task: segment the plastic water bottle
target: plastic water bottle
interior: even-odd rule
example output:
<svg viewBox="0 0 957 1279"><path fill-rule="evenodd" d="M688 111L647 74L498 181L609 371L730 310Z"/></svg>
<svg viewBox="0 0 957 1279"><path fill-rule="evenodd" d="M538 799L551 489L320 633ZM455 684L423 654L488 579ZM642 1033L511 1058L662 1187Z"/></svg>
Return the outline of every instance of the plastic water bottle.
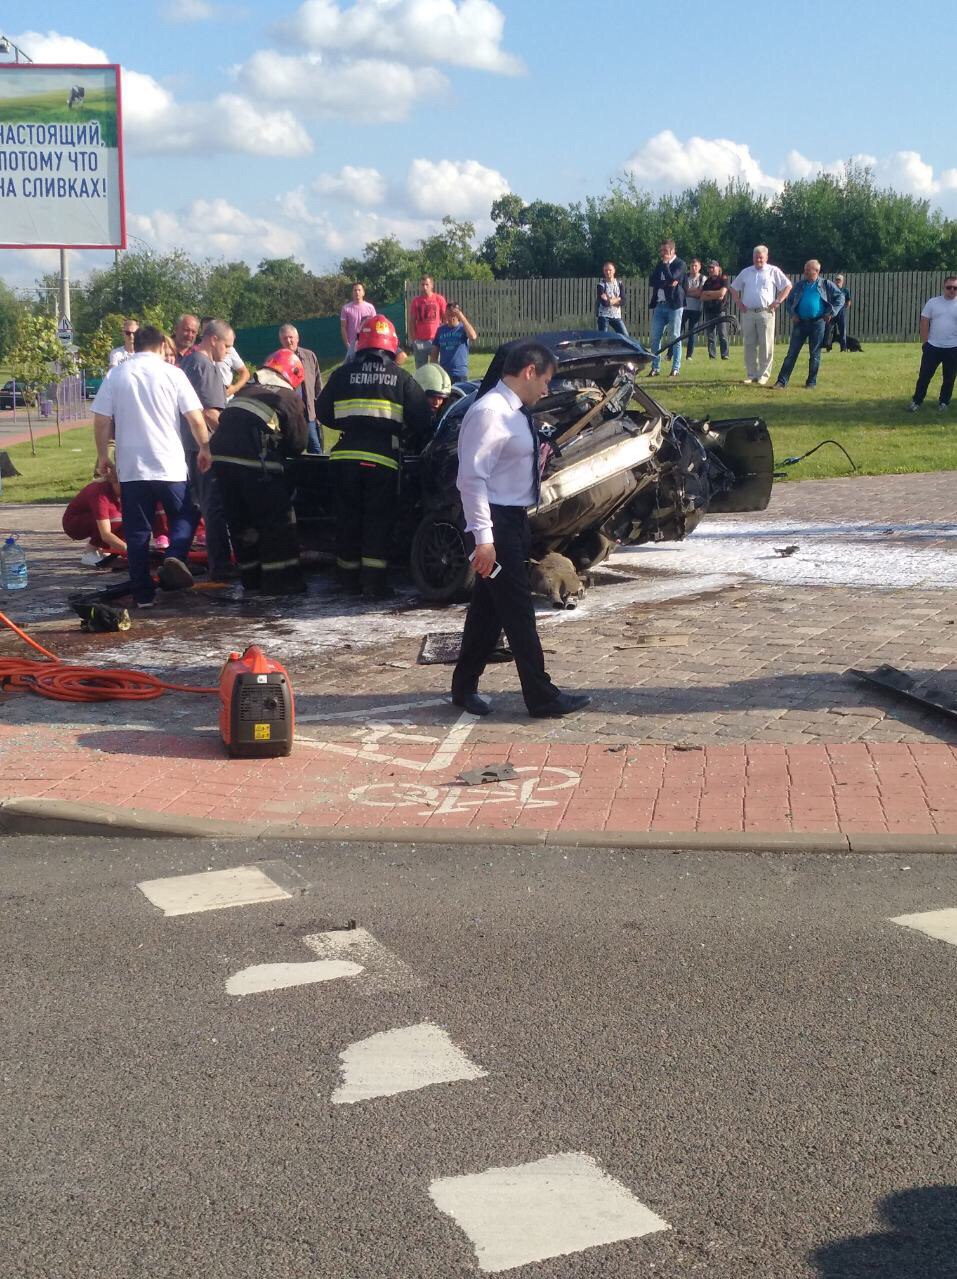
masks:
<svg viewBox="0 0 957 1279"><path fill-rule="evenodd" d="M28 568L26 555L14 536L9 536L0 550L0 580L4 589L10 591L25 588L28 583Z"/></svg>

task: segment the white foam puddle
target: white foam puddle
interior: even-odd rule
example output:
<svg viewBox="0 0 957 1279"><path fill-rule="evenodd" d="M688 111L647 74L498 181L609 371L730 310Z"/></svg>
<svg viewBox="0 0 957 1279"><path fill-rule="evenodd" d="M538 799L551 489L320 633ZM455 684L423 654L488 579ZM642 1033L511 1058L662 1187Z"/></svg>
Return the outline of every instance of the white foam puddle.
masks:
<svg viewBox="0 0 957 1279"><path fill-rule="evenodd" d="M957 585L957 525L922 520L907 524L881 524L832 521L768 520L743 521L708 517L687 541L643 547L616 553L610 564L694 577L703 574L730 574L770 583L803 586L848 586L853 587L945 589ZM774 548L798 547L791 555L781 556Z"/></svg>

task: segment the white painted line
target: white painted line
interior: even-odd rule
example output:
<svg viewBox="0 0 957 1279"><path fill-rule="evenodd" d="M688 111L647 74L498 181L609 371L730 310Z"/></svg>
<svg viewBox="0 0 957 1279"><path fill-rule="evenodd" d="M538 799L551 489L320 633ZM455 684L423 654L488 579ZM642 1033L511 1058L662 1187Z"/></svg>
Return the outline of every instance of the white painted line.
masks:
<svg viewBox="0 0 957 1279"><path fill-rule="evenodd" d="M465 712L457 720L432 758L426 765L423 771L439 771L450 766L459 750L472 731L478 721L478 717Z"/></svg>
<svg viewBox="0 0 957 1279"><path fill-rule="evenodd" d="M276 990L328 981L338 978L356 976L364 970L360 964L344 961L319 960L306 962L258 964L248 967L233 975L226 981L226 990L229 995L242 996L267 990Z"/></svg>
<svg viewBox="0 0 957 1279"><path fill-rule="evenodd" d="M477 723L479 718L466 713L460 715L454 724L441 740L432 737L426 740L439 743L431 759L424 761L407 759L398 755L385 753L390 748L384 739L393 738L402 741L425 741L418 735L407 734L389 723L367 724L362 734L360 746L322 742L296 734L296 740L315 748L343 755L362 762L388 762L395 766L421 773L441 771L449 766ZM397 723L404 726L410 722L404 720Z"/></svg>
<svg viewBox="0 0 957 1279"><path fill-rule="evenodd" d="M364 928L354 928L311 935L301 938L305 945L323 960L343 960L361 965L363 971L358 980L357 988L366 994L393 991L408 990L419 985L419 980L408 965L380 943Z"/></svg>
<svg viewBox="0 0 957 1279"><path fill-rule="evenodd" d="M905 915L893 918L891 922L923 933L933 938L957 946L957 908L946 908L937 910Z"/></svg>
<svg viewBox="0 0 957 1279"><path fill-rule="evenodd" d="M440 705L449 705L449 697L439 697L413 702L393 704L353 711L330 713L317 713L309 715L297 715L295 720L299 723L322 723L328 721L356 719Z"/></svg>
<svg viewBox="0 0 957 1279"><path fill-rule="evenodd" d="M293 896L255 866L243 866L225 870L170 877L140 882L137 886L151 902L168 916L188 914L285 899Z"/></svg>
<svg viewBox="0 0 957 1279"><path fill-rule="evenodd" d="M480 1270L494 1273L595 1247L668 1229L670 1225L638 1201L624 1185L607 1175L592 1158L582 1153L572 1152L551 1156L535 1162L508 1168L493 1168L481 1173L437 1179L430 1184L430 1195L437 1207L455 1220L474 1246Z"/></svg>
<svg viewBox="0 0 957 1279"><path fill-rule="evenodd" d="M478 1079L486 1076L487 1072L475 1064L452 1041L446 1031L432 1024L423 1023L379 1033L352 1044L340 1054L342 1081L331 1097L332 1104L350 1104L367 1099L391 1096L437 1084Z"/></svg>

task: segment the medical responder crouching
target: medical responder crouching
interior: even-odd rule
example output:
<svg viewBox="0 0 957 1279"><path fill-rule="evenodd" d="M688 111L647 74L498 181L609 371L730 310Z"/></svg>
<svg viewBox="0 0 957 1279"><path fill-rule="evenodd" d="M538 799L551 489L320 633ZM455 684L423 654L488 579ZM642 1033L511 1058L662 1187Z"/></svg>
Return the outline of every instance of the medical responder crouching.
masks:
<svg viewBox="0 0 957 1279"><path fill-rule="evenodd" d="M363 594L370 599L383 598L391 593L387 583L388 556L392 543L401 452L419 452L431 434L431 411L424 392L411 375L394 363L399 340L392 322L382 315L365 318L356 337L356 357L335 369L317 400L317 418L324 427L342 432L330 453L330 465L335 466L337 509L336 561L339 580L345 590Z"/></svg>
<svg viewBox="0 0 957 1279"><path fill-rule="evenodd" d="M303 452L308 441L308 426L299 390L304 378L304 365L295 353L285 347L272 353L252 380L233 397L221 415L211 446L214 473L222 496L229 533L236 555L243 590L259 590L272 594L302 593L306 588L300 562L300 550L290 483L286 474L285 461Z"/></svg>

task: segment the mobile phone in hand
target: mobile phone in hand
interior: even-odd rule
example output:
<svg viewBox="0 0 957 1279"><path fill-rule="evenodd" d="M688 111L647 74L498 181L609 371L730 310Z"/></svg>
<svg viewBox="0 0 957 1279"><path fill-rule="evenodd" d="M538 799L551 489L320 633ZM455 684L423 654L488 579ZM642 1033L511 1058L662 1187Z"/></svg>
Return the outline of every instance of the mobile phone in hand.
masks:
<svg viewBox="0 0 957 1279"><path fill-rule="evenodd" d="M497 561L495 561L492 571L488 575L488 579L496 578L501 571L501 564ZM474 550L469 556L469 561L473 563L476 553Z"/></svg>

